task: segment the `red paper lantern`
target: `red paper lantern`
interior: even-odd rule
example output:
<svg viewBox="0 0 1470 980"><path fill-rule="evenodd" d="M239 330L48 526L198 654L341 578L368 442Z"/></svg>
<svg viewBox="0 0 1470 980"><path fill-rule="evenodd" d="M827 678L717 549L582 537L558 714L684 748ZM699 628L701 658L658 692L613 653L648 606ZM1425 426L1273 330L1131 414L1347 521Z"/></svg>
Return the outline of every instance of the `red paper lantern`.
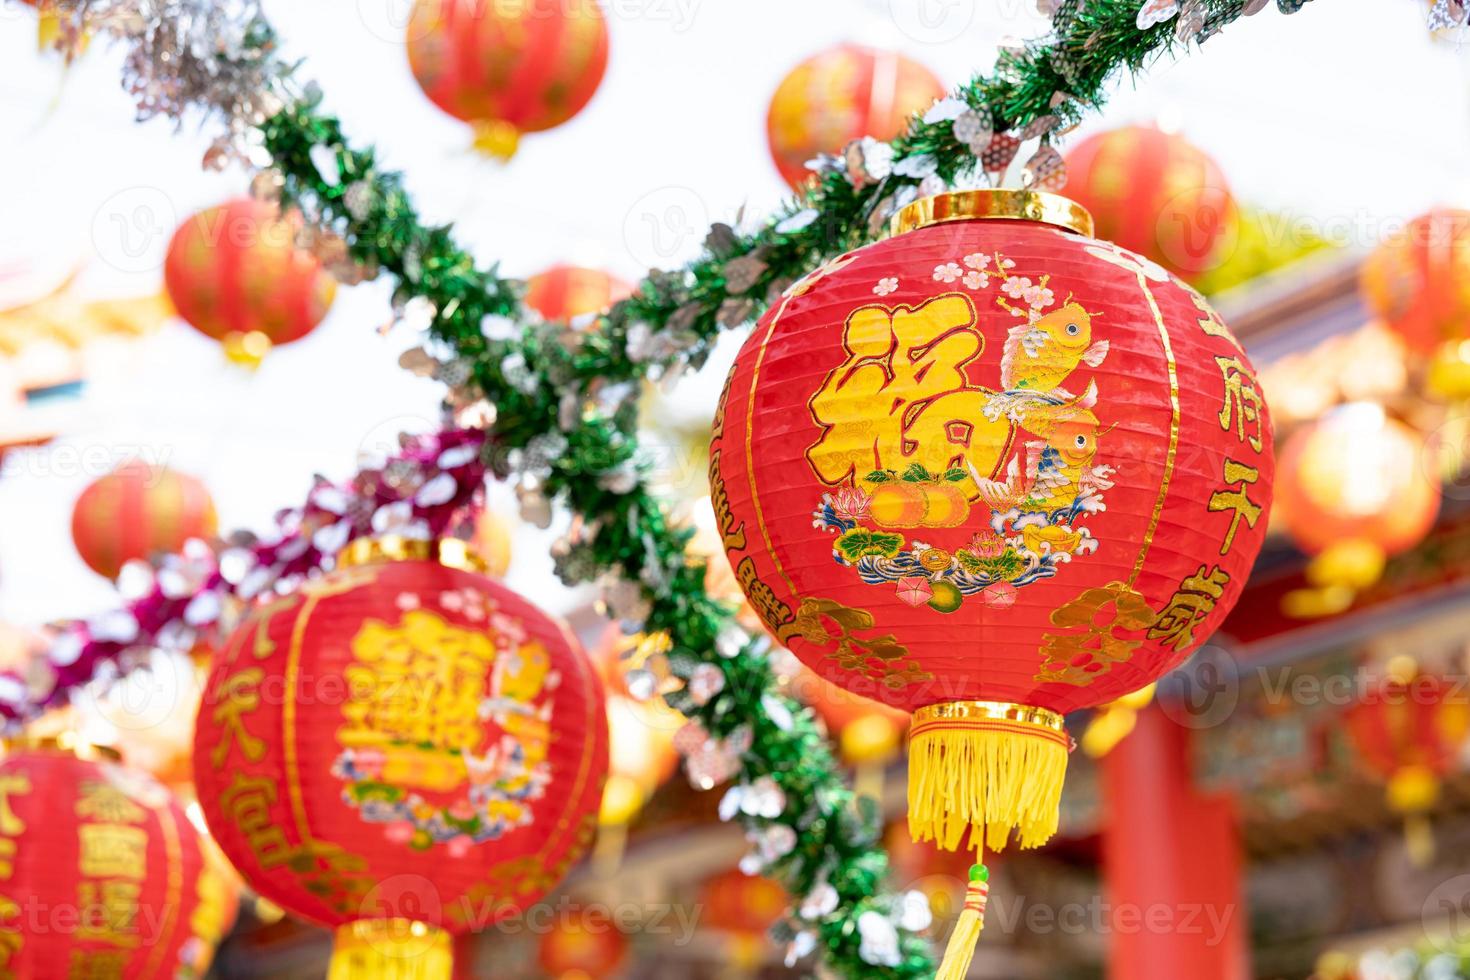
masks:
<svg viewBox="0 0 1470 980"><path fill-rule="evenodd" d="M175 231L164 264L165 287L180 317L199 332L222 343L231 359L253 367L273 346L296 342L311 332L325 316L334 298L336 283L313 254L296 245L300 215L281 215L274 205L252 199L237 199L194 215Z"/></svg>
<svg viewBox="0 0 1470 980"><path fill-rule="evenodd" d="M784 180L797 191L812 177L806 163L821 153L839 153L848 142L867 135L887 142L902 133L909 118L945 94L944 84L923 65L896 52L845 44L820 53L798 64L782 81L773 95L767 118L767 134L772 157Z"/></svg>
<svg viewBox="0 0 1470 980"><path fill-rule="evenodd" d="M218 529L213 501L201 481L191 476L135 460L126 463L87 486L74 505L71 527L76 550L89 567L106 578L115 578L128 561L146 559L158 552L178 552L189 538L210 538Z"/></svg>
<svg viewBox="0 0 1470 980"><path fill-rule="evenodd" d="M600 270L568 265L557 265L531 277L527 282L525 304L549 321L566 322L578 317L603 312L615 303L631 295L633 290L631 284Z"/></svg>
<svg viewBox="0 0 1470 980"><path fill-rule="evenodd" d="M410 968L424 980L451 975L450 938L522 911L552 889L590 843L608 759L602 686L570 633L524 600L471 567L453 541L438 544L384 541L354 544L336 571L255 609L216 658L200 712L195 747L196 782L206 817L226 854L256 892L303 918L337 928L332 978L395 976Z"/></svg>
<svg viewBox="0 0 1470 980"><path fill-rule="evenodd" d="M427 96L443 111L475 126L477 148L505 160L514 154L521 133L547 130L568 121L590 101L602 79L608 59L608 34L603 12L597 0L533 0L512 4L472 0L416 0L407 28L407 52L412 73Z"/></svg>
<svg viewBox="0 0 1470 980"><path fill-rule="evenodd" d="M700 904L702 908L700 926L727 934L730 944L727 954L733 965L751 969L761 962L768 943L767 934L789 908L791 899L786 890L770 878L748 875L737 869L730 869L706 881L703 887Z"/></svg>
<svg viewBox="0 0 1470 980"><path fill-rule="evenodd" d="M1442 779L1456 764L1470 728L1470 705L1466 705L1456 681L1404 671L1397 677L1392 673L1368 691L1347 713L1347 731L1365 769L1373 778L1384 783L1389 807L1406 818L1407 839L1411 855L1423 864L1432 852L1432 835L1421 816L1437 802Z"/></svg>
<svg viewBox="0 0 1470 980"><path fill-rule="evenodd" d="M1434 524L1442 495L1438 482L1428 476L1424 464L1425 442L1417 432L1385 415L1380 405L1351 402L1294 431L1281 450L1278 500L1286 530L1296 545L1316 559L1313 576L1327 585L1339 581L1362 588L1377 579L1386 557L1403 552L1418 543Z"/></svg>
<svg viewBox="0 0 1470 980"><path fill-rule="evenodd" d="M81 757L52 743L36 743L10 752L0 763L0 874L5 896L0 915L0 970L5 976L30 978L113 977L141 980L157 977L197 978L205 975L219 937L230 927L230 888L205 861L202 838L170 792L146 774L105 761Z"/></svg>
<svg viewBox="0 0 1470 980"><path fill-rule="evenodd" d="M584 918L574 919L560 918L540 941L538 959L545 976L554 980L603 980L616 974L628 956L629 944L626 935L610 922L595 923Z"/></svg>
<svg viewBox="0 0 1470 980"><path fill-rule="evenodd" d="M1238 238L1238 211L1222 171L1205 153L1181 137L1150 126L1129 126L1091 135L1066 153L1068 195L1093 214L1097 236L1140 254L1187 278L1214 267L1228 256Z"/></svg>
<svg viewBox="0 0 1470 980"><path fill-rule="evenodd" d="M838 686L915 713L910 739L909 821L915 836L955 850L964 838L999 849L1015 830L1022 846L1037 846L1053 834L1068 745L1062 715L1114 700L1170 670L1210 636L1239 596L1265 533L1273 473L1270 422L1250 363L1228 330L1198 294L1139 257L1091 237L1086 212L1055 195L975 190L920 200L899 213L892 238L844 255L795 285L764 317L736 360L717 411L710 468L715 512L736 575L769 629L809 667Z"/></svg>
<svg viewBox="0 0 1470 980"><path fill-rule="evenodd" d="M1443 343L1470 339L1470 211L1442 208L1431 211L1411 221L1402 231L1387 238L1365 261L1359 276L1365 303L1414 349L1428 353Z"/></svg>

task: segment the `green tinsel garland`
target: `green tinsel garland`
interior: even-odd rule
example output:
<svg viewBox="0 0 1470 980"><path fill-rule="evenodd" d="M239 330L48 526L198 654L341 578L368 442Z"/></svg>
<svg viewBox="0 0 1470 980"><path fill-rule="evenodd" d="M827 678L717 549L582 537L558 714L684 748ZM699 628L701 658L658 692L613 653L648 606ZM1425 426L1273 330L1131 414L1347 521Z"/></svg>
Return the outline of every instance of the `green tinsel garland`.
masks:
<svg viewBox="0 0 1470 980"><path fill-rule="evenodd" d="M282 197L345 237L352 258L395 277L398 301L425 300L433 310L431 352L444 362L440 377L493 403L492 466L506 477L530 455L541 454L541 492L576 512L592 530L574 543L584 564L641 588L643 629L672 637L668 660L673 674L687 680L700 665L714 664L725 677L722 691L702 705L684 691L668 696L670 703L722 739L748 726L753 741L741 760L741 783L771 777L785 795L785 811L776 819L743 818L755 834L782 823L793 831L796 845L766 868L800 898L826 882L836 889L837 907L784 930L817 929L827 968L844 977L914 978L932 974L934 965L924 940L901 929L896 952L864 950L858 922L865 912L889 916L895 899L883 890L888 864L870 801L855 801L814 718L782 694L762 643L741 635L738 653L730 649L731 611L704 594L704 567L684 558L690 531L671 526L639 471L634 382L687 366L699 368L720 328L748 325L786 286L827 259L875 238L886 214L930 172L949 183L975 171L975 152L955 138L952 121L915 122L891 147L900 172L853 177L852 168L834 163L804 200L792 201L763 230L743 236L721 225L711 231L706 254L683 271L653 275L570 346L560 331L524 320L518 285L478 266L446 228L425 226L397 174L379 170L372 150L351 148L335 120L310 96L296 100L262 127ZM1105 100L1105 87L1121 68L1138 70L1153 58L1206 37L1244 13L1244 0L1187 0L1182 5L1199 30L1179 32L1177 18L1141 31L1135 26L1141 0L1065 0L1055 15L1053 36L1000 54L996 69L958 89L955 97L988 113L996 133L1040 127L1044 134L1063 131ZM501 316L519 324L509 339L490 339L481 324ZM1278 0L1287 13L1301 6L1297 0ZM599 408L620 385L627 393Z"/></svg>

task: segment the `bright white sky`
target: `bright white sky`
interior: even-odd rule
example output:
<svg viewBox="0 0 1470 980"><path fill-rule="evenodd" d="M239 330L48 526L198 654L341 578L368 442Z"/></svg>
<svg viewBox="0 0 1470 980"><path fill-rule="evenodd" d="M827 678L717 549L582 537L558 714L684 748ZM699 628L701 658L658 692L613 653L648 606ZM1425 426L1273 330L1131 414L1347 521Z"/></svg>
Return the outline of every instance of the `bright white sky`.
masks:
<svg viewBox="0 0 1470 980"><path fill-rule="evenodd" d="M626 277L693 255L708 221L777 205L784 191L764 148L767 97L790 65L826 46L849 39L899 48L954 84L992 61L1000 38L1037 34L1043 25L1028 0L729 0L610 0L613 57L603 87L583 115L558 131L528 139L508 169L473 156L466 128L436 112L408 74L400 36L408 0L266 0L291 54L309 56L303 75L318 79L354 139L377 142L385 163L404 170L425 214L458 223L464 240L513 275L529 274L557 260L604 266ZM92 476L76 463L101 446L111 462L141 447L208 481L226 527L267 528L274 509L299 502L314 471L339 479L352 471L360 448L384 445L398 429L427 425L439 397L434 387L397 369L397 355L413 338L374 332L389 314L383 282L340 292L332 315L310 339L274 354L254 377L226 368L215 346L176 323L145 343L100 356L88 419L47 453L29 455L0 474L0 619L32 623L107 609L113 592L75 557L67 527L72 501ZM1470 206L1470 54L1429 41L1419 0L1318 0L1292 18L1269 10L1230 28L1194 56L1123 85L1102 124L1152 119L1179 129L1217 158L1242 199L1319 220L1360 225L1376 217L1403 219L1435 201ZM23 261L43 280L85 260L88 291L101 295L152 290L175 221L246 188L244 175L200 172L207 134L133 123L130 102L117 86L119 52L96 48L68 73L34 52L33 14L11 0L0 2L0 268ZM541 538L522 533L511 583L558 609ZM123 247L118 223L141 215L142 254ZM699 406L719 386L711 381L685 392L679 402ZM660 221L666 232L657 244L648 229Z"/></svg>

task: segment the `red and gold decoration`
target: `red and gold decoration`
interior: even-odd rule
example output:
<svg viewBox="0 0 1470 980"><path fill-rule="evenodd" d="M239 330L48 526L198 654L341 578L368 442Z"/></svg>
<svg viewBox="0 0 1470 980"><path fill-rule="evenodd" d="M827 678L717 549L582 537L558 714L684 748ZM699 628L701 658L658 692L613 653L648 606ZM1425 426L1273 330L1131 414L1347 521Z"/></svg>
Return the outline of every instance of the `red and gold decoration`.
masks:
<svg viewBox="0 0 1470 980"><path fill-rule="evenodd" d="M944 84L925 66L896 52L844 44L822 52L800 63L783 79L772 98L767 117L767 133L772 156L781 175L793 189L801 189L812 176L805 164L822 153L838 153L850 141L867 135L887 142L902 133L909 117L927 108L946 93Z"/></svg>
<svg viewBox="0 0 1470 980"><path fill-rule="evenodd" d="M1115 701L1177 665L1212 634L1239 595L1265 534L1274 467L1270 421L1250 363L1231 333L1197 292L1131 253L1091 237L1087 212L1054 194L971 190L922 199L898 213L891 238L840 257L796 283L762 320L735 362L716 414L710 473L716 516L735 573L767 627L809 667L840 687L915 713L910 734L909 822L915 838L999 850L1015 834L1022 847L1037 847L1053 835L1070 740L1062 724L1066 712ZM940 977L962 977L969 930L957 930Z"/></svg>
<svg viewBox="0 0 1470 980"><path fill-rule="evenodd" d="M552 889L590 843L608 759L602 688L587 658L564 628L476 569L459 543L363 539L342 556L337 570L256 608L217 656L200 711L195 748L196 782L206 817L226 855L258 893L296 915L336 929L331 980L361 977L448 978L451 970L451 939L525 909Z"/></svg>
<svg viewBox="0 0 1470 980"><path fill-rule="evenodd" d="M1294 544L1313 557L1307 577L1321 592L1289 593L1285 598L1287 610L1304 616L1338 612L1356 593L1378 581L1387 558L1402 552L1419 542L1433 525L1439 509L1442 490L1426 460L1424 440L1415 430L1387 416L1381 406L1365 401L1339 406L1318 420L1298 428L1282 447L1277 497L1282 521Z"/></svg>
<svg viewBox="0 0 1470 980"><path fill-rule="evenodd" d="M218 528L214 504L206 488L197 478L135 459L126 463L90 484L75 502L71 523L72 536L78 553L89 567L106 578L116 578L124 564L133 560L144 560L159 552L178 552L189 538L211 538Z"/></svg>
<svg viewBox="0 0 1470 980"><path fill-rule="evenodd" d="M1231 256L1238 233L1238 210L1222 171L1209 156L1182 137L1152 126L1134 125L1098 133L1078 142L1066 155L1067 193L1093 215L1097 236L1153 260L1175 274L1190 279L1208 271Z"/></svg>
<svg viewBox="0 0 1470 980"><path fill-rule="evenodd" d="M1439 799L1442 778L1455 766L1470 729L1470 711L1457 681L1419 673L1410 658L1403 657L1389 663L1387 675L1347 712L1347 731L1364 769L1375 780L1384 783L1387 802L1391 810L1405 819L1405 843L1410 857L1419 866L1425 866L1433 856L1433 838L1427 814Z"/></svg>
<svg viewBox="0 0 1470 980"><path fill-rule="evenodd" d="M629 953L629 943L626 935L610 922L560 916L541 940L538 951L538 961L544 975L552 980L609 980L617 975Z"/></svg>
<svg viewBox="0 0 1470 980"><path fill-rule="evenodd" d="M528 278L524 304L549 321L566 322L582 316L603 312L614 303L629 296L633 290L630 284L602 270L569 265L557 265Z"/></svg>
<svg viewBox="0 0 1470 980"><path fill-rule="evenodd" d="M172 794L149 776L102 758L99 750L67 747L49 740L9 746L0 767L0 974L10 977L202 978L233 918L232 886L205 858L206 839L195 829Z"/></svg>
<svg viewBox="0 0 1470 980"><path fill-rule="evenodd" d="M167 292L182 319L201 333L221 343L229 359L248 366L256 366L272 347L301 340L323 320L334 298L336 283L317 257L296 243L302 220L294 212L282 215L274 204L243 197L201 212L186 220L175 232L165 259L164 275Z"/></svg>
<svg viewBox="0 0 1470 980"><path fill-rule="evenodd" d="M520 4L486 3L481 0L416 0L407 28L406 44L411 71L426 95L443 111L474 126L476 148L504 161L515 154L521 133L544 131L565 123L585 107L599 86L608 62L609 40L604 15L598 0L529 0Z"/></svg>
<svg viewBox="0 0 1470 980"><path fill-rule="evenodd" d="M1365 260L1360 273L1361 292L1368 307L1404 339L1411 349L1429 354L1444 344L1470 339L1470 211L1440 208L1417 217L1396 234L1390 236Z"/></svg>

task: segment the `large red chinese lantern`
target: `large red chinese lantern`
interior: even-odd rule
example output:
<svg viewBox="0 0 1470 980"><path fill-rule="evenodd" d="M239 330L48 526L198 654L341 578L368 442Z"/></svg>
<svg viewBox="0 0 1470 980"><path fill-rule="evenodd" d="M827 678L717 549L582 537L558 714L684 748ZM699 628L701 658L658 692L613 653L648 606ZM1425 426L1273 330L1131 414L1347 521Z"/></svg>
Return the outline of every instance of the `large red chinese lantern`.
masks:
<svg viewBox="0 0 1470 980"><path fill-rule="evenodd" d="M204 841L171 793L148 775L50 742L38 742L11 748L0 763L0 878L5 898L0 909L0 972L15 978L108 977L141 980L158 977L203 978L220 937L230 927L230 888L204 858Z"/></svg>
<svg viewBox="0 0 1470 980"><path fill-rule="evenodd" d="M1238 211L1222 171L1209 156L1182 137L1151 126L1136 125L1095 134L1079 142L1066 155L1067 193L1093 215L1097 235L1142 255L1187 278L1207 270L1226 258L1237 237Z"/></svg>
<svg viewBox="0 0 1470 980"><path fill-rule="evenodd" d="M1414 349L1430 353L1442 344L1470 338L1470 211L1443 208L1431 211L1414 219L1398 233L1388 237L1364 262L1359 276L1366 304Z"/></svg>
<svg viewBox="0 0 1470 980"><path fill-rule="evenodd" d="M568 265L557 265L528 278L525 304L547 320L563 322L582 316L601 312L632 293L632 285L602 270Z"/></svg>
<svg viewBox="0 0 1470 980"><path fill-rule="evenodd" d="M909 117L921 111L946 93L943 83L926 67L896 52L844 44L822 52L800 63L783 79L772 98L767 117L767 135L772 156L781 175L793 189L800 189L812 175L805 165L821 153L839 153L849 141L868 135L887 142L902 133Z"/></svg>
<svg viewBox="0 0 1470 980"><path fill-rule="evenodd" d="M507 160L515 153L521 133L547 130L568 121L590 101L602 79L608 59L609 41L603 12L598 0L531 0L511 4L481 0L416 0L407 28L407 50L410 67L422 90L441 110L475 127L476 147L493 156Z"/></svg>
<svg viewBox="0 0 1470 980"><path fill-rule="evenodd" d="M1277 498L1285 526L1294 543L1313 558L1311 577L1324 586L1367 587L1380 576L1386 558L1415 546L1432 526L1439 510L1442 489L1424 465L1425 444L1420 434L1386 415L1379 405L1359 402L1340 406L1319 419L1295 430L1282 448Z"/></svg>
<svg viewBox="0 0 1470 980"><path fill-rule="evenodd" d="M1384 783L1388 807L1404 818L1408 851L1416 863L1426 864L1434 848L1426 814L1438 800L1442 778L1455 766L1470 729L1470 707L1460 695L1460 687L1455 681L1405 671L1401 676L1388 676L1367 692L1347 713L1347 730L1364 768L1373 778Z"/></svg>
<svg viewBox="0 0 1470 980"><path fill-rule="evenodd" d="M461 546L389 540L359 542L342 558L339 569L254 610L217 656L199 715L194 761L200 800L217 841L254 890L287 910L337 930L330 977L449 977L451 936L483 928L534 903L553 888L590 842L608 760L602 684L567 630L470 565Z"/></svg>
<svg viewBox="0 0 1470 980"><path fill-rule="evenodd" d="M76 549L86 564L103 577L115 578L128 561L145 559L158 552L177 552L189 538L208 538L217 531L217 519L212 499L203 484L192 476L136 460L127 462L89 485L74 504L71 528Z"/></svg>
<svg viewBox="0 0 1470 980"><path fill-rule="evenodd" d="M794 286L762 320L735 362L716 416L711 467L715 511L737 576L769 629L815 672L848 690L911 711L909 819L913 835L957 850L968 831L972 847L1039 846L1055 832L1069 740L1061 719L1070 711L1109 702L1158 678L1207 639L1239 596L1264 535L1273 474L1271 425L1251 365L1226 327L1196 292L1130 253L1091 237L1086 211L1058 196L1015 191L971 191L923 199L900 212L891 238L840 257Z"/></svg>
<svg viewBox="0 0 1470 980"><path fill-rule="evenodd" d="M234 200L194 215L176 230L166 256L164 271L166 290L181 318L201 333L222 343L229 358L252 367L274 346L295 342L310 333L326 315L335 294L336 283L315 255L295 244L301 217L281 214L275 205L247 198Z"/></svg>

